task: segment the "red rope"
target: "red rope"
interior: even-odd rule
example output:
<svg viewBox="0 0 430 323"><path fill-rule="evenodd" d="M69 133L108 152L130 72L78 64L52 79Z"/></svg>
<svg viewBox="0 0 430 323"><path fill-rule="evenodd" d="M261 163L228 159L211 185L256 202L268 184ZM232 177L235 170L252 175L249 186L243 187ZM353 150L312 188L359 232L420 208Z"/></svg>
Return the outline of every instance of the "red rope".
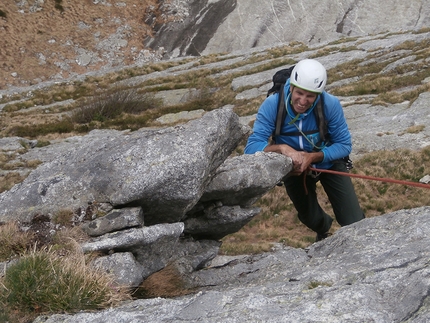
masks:
<svg viewBox="0 0 430 323"><path fill-rule="evenodd" d="M345 176L364 179L379 181L384 182L400 184L405 185L418 187L430 189L430 185L428 184L413 182L398 180L386 178L382 178L370 176L355 174L348 173L330 170L322 169L317 169L312 167L308 168L313 171L324 173L328 173Z"/></svg>

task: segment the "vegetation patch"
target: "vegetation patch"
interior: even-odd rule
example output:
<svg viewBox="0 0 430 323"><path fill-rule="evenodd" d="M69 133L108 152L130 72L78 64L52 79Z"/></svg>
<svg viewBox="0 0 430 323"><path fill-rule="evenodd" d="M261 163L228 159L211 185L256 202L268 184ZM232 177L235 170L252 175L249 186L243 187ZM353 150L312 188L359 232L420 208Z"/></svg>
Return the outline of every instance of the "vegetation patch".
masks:
<svg viewBox="0 0 430 323"><path fill-rule="evenodd" d="M308 289L312 289L324 286L327 287L331 287L332 285L332 283L317 281L310 281L308 285Z"/></svg>
<svg viewBox="0 0 430 323"><path fill-rule="evenodd" d="M62 210L58 210L53 216L52 221L54 224L58 224L64 227L71 227L73 223L74 213L72 210L68 209L60 209Z"/></svg>
<svg viewBox="0 0 430 323"><path fill-rule="evenodd" d="M88 236L78 227L71 227L59 229L52 235L52 227L43 226L50 221L48 217L38 216L26 226L28 230L22 231L16 221L0 225L0 261L13 260L8 266L0 280L0 321L24 323L33 321L35 317L42 314L65 313L73 313L83 310L96 310L114 306L125 300L131 299L131 295L129 290L115 283L112 276L94 268L90 263L95 255L84 255L78 245L88 240Z"/></svg>
<svg viewBox="0 0 430 323"><path fill-rule="evenodd" d="M145 111L159 107L160 102L151 95L139 93L136 89L132 89L117 88L107 93L97 95L88 100L82 107L75 110L72 115L71 120L74 123L82 124L96 121L103 122L107 120L111 120L117 118L123 113L134 114L138 114Z"/></svg>
<svg viewBox="0 0 430 323"><path fill-rule="evenodd" d="M48 89L38 90L14 98L15 102L7 104L2 110L14 118L12 114L17 111L26 111L33 106L43 106L67 100L74 100L70 106L51 108L48 114L40 116L46 120L42 123L35 118L28 122L14 123L3 121L3 134L42 139L51 134L63 134L84 133L99 128L128 129L155 125L154 120L167 110L177 112L203 108L207 111L232 103L236 113L242 116L252 114L256 112L264 97L242 100L235 100L236 93L245 89L231 90L231 83L234 78L292 65L297 63L290 58L290 54L310 50L301 43L292 43L287 46L274 48L262 53L256 53L231 64L222 65L210 64L236 58L232 56L219 54L181 60L174 60L121 70L102 76L89 76L83 81L55 84ZM415 60L386 70L387 66L398 61L402 57L380 58L387 54L384 49L370 53L368 57L343 63L328 71L329 83L347 79L353 80L346 84L329 89L332 94L341 96L376 95L369 103L376 105L392 104L407 101L411 103L422 93L430 90L430 84L421 82L430 76L430 70L424 61L430 52L427 39L420 42L408 42L398 45L399 50L406 49L414 51ZM150 93L183 88L196 89L202 93L209 93L210 97L193 100L174 107L167 107L151 98ZM194 66L188 71L184 70L170 76L150 78L139 83L139 89L124 85L111 87L118 82L135 77L161 71L194 61ZM333 52L356 50L355 46L339 46L353 39L343 39L317 50L315 56L326 55ZM54 120L51 116L61 111L66 112L73 117L63 116ZM28 114L28 118L32 118L33 114ZM25 116L19 117L25 121ZM132 111L127 111L129 106Z"/></svg>
<svg viewBox="0 0 430 323"><path fill-rule="evenodd" d="M16 136L35 139L39 136L42 136L53 133L60 133L58 134L66 133L70 133L74 131L75 127L70 118L65 118L57 122L52 122L44 124L33 125L23 126L15 126L9 129L8 134L12 136Z"/></svg>
<svg viewBox="0 0 430 323"><path fill-rule="evenodd" d="M10 266L7 270L0 286L1 292L1 303L7 312L39 315L45 313L71 313L83 310L96 310L111 307L130 297L127 291L114 283L111 277L87 265L83 255L78 254L64 258L59 257L53 252L47 249L31 252L20 258L18 262Z"/></svg>
<svg viewBox="0 0 430 323"><path fill-rule="evenodd" d="M0 262L5 261L18 256L22 255L28 248L31 245L33 237L31 232L25 232L20 229L16 222L10 222L0 226Z"/></svg>
<svg viewBox="0 0 430 323"><path fill-rule="evenodd" d="M17 172L8 172L4 175L0 176L0 193L11 189L14 185L23 181L26 177Z"/></svg>
<svg viewBox="0 0 430 323"><path fill-rule="evenodd" d="M406 133L414 134L422 132L425 128L425 125L415 125L413 126L412 126L407 129L406 128Z"/></svg>
<svg viewBox="0 0 430 323"><path fill-rule="evenodd" d="M161 270L153 274L143 281L143 283L133 292L133 297L140 298L170 297L175 297L185 295L195 291L191 289L188 289L179 272L173 265L169 265Z"/></svg>

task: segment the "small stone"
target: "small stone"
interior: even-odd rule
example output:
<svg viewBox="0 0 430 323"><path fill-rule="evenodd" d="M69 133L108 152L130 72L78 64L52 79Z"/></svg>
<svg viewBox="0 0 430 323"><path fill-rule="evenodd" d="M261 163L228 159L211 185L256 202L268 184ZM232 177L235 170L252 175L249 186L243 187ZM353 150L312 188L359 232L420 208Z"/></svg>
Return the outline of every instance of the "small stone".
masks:
<svg viewBox="0 0 430 323"><path fill-rule="evenodd" d="M426 175L418 181L421 183L429 184L430 182L430 175Z"/></svg>

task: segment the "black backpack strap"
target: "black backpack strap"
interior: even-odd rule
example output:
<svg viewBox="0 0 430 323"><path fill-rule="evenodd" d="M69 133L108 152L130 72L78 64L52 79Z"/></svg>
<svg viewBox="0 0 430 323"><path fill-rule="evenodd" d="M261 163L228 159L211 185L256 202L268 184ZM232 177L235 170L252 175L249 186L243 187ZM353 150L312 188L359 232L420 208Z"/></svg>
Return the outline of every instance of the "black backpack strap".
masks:
<svg viewBox="0 0 430 323"><path fill-rule="evenodd" d="M275 137L280 135L283 123L286 116L285 101L284 86L281 86L281 87L278 94L279 95L277 107L277 115L275 127L275 130L272 137L274 136Z"/></svg>
<svg viewBox="0 0 430 323"><path fill-rule="evenodd" d="M324 104L322 94L315 108L315 113L317 121L319 132L320 137L320 141L323 142L327 140L327 134L328 130L327 129L327 125L323 109Z"/></svg>

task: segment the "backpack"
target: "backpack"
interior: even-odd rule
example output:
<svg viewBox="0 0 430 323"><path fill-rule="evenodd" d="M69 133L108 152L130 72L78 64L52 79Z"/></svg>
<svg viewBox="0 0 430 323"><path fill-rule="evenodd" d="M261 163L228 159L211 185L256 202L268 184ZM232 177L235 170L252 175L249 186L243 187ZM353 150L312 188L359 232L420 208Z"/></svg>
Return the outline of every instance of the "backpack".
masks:
<svg viewBox="0 0 430 323"><path fill-rule="evenodd" d="M285 98L284 91L284 86L288 78L290 78L294 65L291 67L277 71L272 78L273 84L272 88L268 90L267 97L274 93L279 93L279 98L277 106L277 116L275 125L275 129L272 135L272 141L277 136L281 135L288 136L292 136L303 135L299 132L295 132L281 133L282 128L286 117ZM320 138L320 142L316 144L319 145L328 139L328 132L323 109L324 106L322 96L314 109L314 111L318 126L318 130L304 132L304 134L309 134L319 132Z"/></svg>

